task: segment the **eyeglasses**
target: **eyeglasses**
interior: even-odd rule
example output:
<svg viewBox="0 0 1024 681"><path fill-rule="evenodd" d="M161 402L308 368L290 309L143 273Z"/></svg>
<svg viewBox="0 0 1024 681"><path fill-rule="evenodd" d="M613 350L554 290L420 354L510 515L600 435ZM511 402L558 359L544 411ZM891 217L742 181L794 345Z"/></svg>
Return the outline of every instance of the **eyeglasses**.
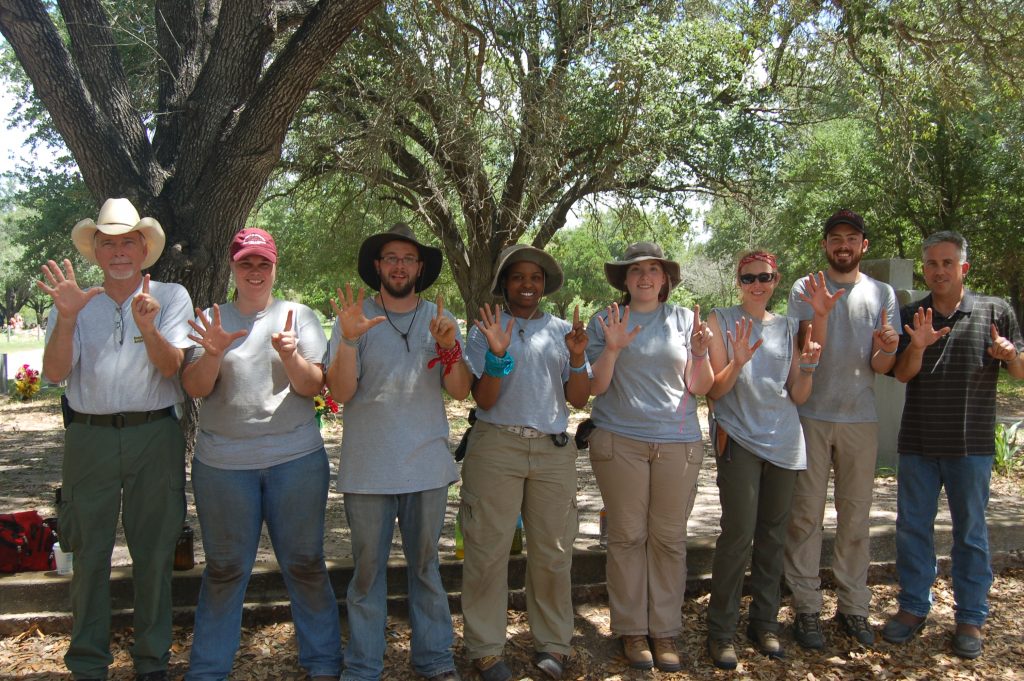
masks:
<svg viewBox="0 0 1024 681"><path fill-rule="evenodd" d="M752 284L756 281L762 283L770 283L776 279L777 274L773 272L764 272L757 274L743 274L739 275L739 280L741 284L746 285Z"/></svg>
<svg viewBox="0 0 1024 681"><path fill-rule="evenodd" d="M400 263L407 267L411 267L420 261L416 257L409 255L403 257L399 257L394 255L381 256L380 260L389 266L394 266Z"/></svg>
<svg viewBox="0 0 1024 681"><path fill-rule="evenodd" d="M125 326L123 313L123 309L119 306L117 308L117 313L114 319L114 333L117 335L119 344L123 345L125 333Z"/></svg>

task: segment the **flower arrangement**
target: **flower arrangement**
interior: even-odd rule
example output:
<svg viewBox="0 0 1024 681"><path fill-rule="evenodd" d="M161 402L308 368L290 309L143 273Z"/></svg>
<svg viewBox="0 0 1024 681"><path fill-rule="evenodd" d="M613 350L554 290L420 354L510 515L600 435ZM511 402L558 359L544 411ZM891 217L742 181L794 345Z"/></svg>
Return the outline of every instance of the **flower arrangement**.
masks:
<svg viewBox="0 0 1024 681"><path fill-rule="evenodd" d="M40 389L40 376L39 371L32 369L29 364L24 364L15 375L15 387L16 391L22 400L27 400L34 396Z"/></svg>
<svg viewBox="0 0 1024 681"><path fill-rule="evenodd" d="M318 426L322 428L323 424L323 418L325 414L337 414L340 408L339 404L334 400L325 385L320 394L314 396L313 401L314 409Z"/></svg>

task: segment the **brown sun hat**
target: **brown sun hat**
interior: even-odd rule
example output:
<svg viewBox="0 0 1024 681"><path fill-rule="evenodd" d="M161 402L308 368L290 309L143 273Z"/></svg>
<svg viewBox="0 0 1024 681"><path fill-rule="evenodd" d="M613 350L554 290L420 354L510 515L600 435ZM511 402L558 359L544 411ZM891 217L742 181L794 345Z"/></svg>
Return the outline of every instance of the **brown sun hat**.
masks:
<svg viewBox="0 0 1024 681"><path fill-rule="evenodd" d="M674 289L681 281L679 263L666 258L660 246L652 242L637 242L627 247L621 260L608 262L604 264L606 278L610 285L621 291L627 291L625 280L629 266L636 263L649 260L656 260L660 262L669 280L669 290Z"/></svg>
<svg viewBox="0 0 1024 681"><path fill-rule="evenodd" d="M400 222L394 224L388 231L370 236L361 243L358 256L358 274L372 290L379 291L382 283L373 262L379 258L381 248L387 243L397 240L405 241L414 245L418 248L423 267L415 285L415 292L420 292L430 287L437 279L442 269L443 255L441 249L421 243L407 224Z"/></svg>
<svg viewBox="0 0 1024 681"><path fill-rule="evenodd" d="M524 244L515 244L504 249L499 256L494 272L491 288L492 295L502 296L501 279L503 273L506 268L514 263L524 261L533 263L539 266L545 275L544 290L544 295L548 295L560 289L563 282L563 273L561 268L552 256L540 249Z"/></svg>

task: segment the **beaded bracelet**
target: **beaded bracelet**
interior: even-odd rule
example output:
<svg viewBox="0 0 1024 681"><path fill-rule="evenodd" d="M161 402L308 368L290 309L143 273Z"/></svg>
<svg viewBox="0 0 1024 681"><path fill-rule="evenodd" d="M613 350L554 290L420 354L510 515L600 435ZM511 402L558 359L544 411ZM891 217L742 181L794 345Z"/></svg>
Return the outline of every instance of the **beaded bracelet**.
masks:
<svg viewBox="0 0 1024 681"><path fill-rule="evenodd" d="M508 352L502 357L497 357L488 349L485 354L485 362L484 373L489 376L499 378L509 375L512 371L515 365L514 357Z"/></svg>
<svg viewBox="0 0 1024 681"><path fill-rule="evenodd" d="M444 364L445 369L443 375L446 376L451 372L452 366L461 360L462 356L461 345L457 339L454 346L449 349L442 348L439 343L435 343L435 349L438 356L428 362L427 368L432 369L436 364L440 363Z"/></svg>

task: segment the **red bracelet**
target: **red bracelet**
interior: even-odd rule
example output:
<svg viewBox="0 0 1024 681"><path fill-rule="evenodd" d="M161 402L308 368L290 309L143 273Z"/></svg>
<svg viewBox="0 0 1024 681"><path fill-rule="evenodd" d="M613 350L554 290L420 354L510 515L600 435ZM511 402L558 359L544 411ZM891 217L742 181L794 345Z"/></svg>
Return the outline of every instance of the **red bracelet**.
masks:
<svg viewBox="0 0 1024 681"><path fill-rule="evenodd" d="M445 365L445 369L443 375L447 376L451 371L452 366L461 360L462 356L461 345L457 339L454 346L449 349L443 349L437 342L435 345L437 356L429 361L427 367L431 369L440 362Z"/></svg>

